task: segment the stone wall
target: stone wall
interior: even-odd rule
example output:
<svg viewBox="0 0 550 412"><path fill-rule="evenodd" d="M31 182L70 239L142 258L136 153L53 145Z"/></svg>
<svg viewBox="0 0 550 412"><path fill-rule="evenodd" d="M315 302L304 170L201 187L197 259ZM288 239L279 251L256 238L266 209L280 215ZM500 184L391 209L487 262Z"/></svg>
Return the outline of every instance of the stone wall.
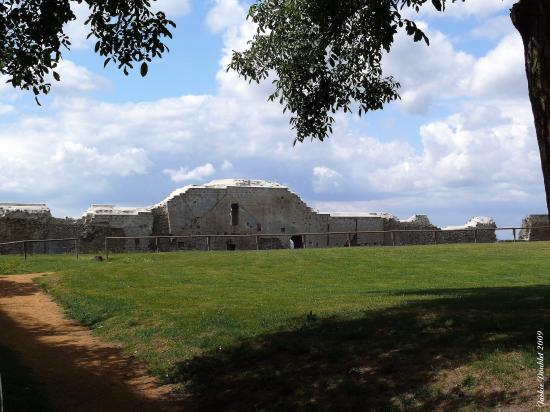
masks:
<svg viewBox="0 0 550 412"><path fill-rule="evenodd" d="M480 243L493 243L497 241L496 231L494 230L497 226L493 220L489 218L479 217L474 217L467 222L465 226L451 226L444 228L439 237L439 243L471 243L475 242Z"/></svg>
<svg viewBox="0 0 550 412"><path fill-rule="evenodd" d="M33 239L34 240L46 239L48 234L48 228L52 217L49 208L43 204L13 204L0 204L0 242L8 242ZM11 245L7 246L0 246L0 253L12 253L22 251L22 245ZM45 245L37 244L31 244L28 249L29 252L43 252Z"/></svg>
<svg viewBox="0 0 550 412"><path fill-rule="evenodd" d="M87 252L99 252L104 250L104 241L105 237L136 237L151 236L153 233L154 217L152 211L144 208L122 208L111 205L92 205L84 215L82 221L82 231L80 235L81 239L82 249ZM126 240L110 240L109 244L109 248L114 251L125 251L129 252L144 251L148 251L152 249L152 241L147 239L136 239Z"/></svg>
<svg viewBox="0 0 550 412"><path fill-rule="evenodd" d="M154 208L155 228L162 229L165 216L168 223L168 234L178 236L201 235L207 234L227 236L222 238L211 238L210 249L223 250L256 249L259 235L260 249L290 248L289 234L299 235L314 232L325 232L329 216L317 213L307 206L296 194L277 184L257 181L248 181L244 184L231 185L222 181L199 187L187 187L175 192ZM203 249L207 246L205 239L193 238L179 241L186 248ZM305 236L306 247L326 247L326 237L314 236ZM153 235L161 235L167 233L157 232ZM251 235L249 236L231 236L232 235Z"/></svg>
<svg viewBox="0 0 550 412"><path fill-rule="evenodd" d="M522 229L519 235L519 240L532 241L546 241L550 240L550 229L547 227L550 226L549 222L548 215L530 215L523 219L522 224Z"/></svg>
<svg viewBox="0 0 550 412"><path fill-rule="evenodd" d="M395 245L401 245L430 244L434 243L434 236L433 232L441 229L433 225L425 215L417 215L405 220L400 220L394 217L384 219L384 231L394 231ZM384 243L386 245L392 245L391 233L385 234ZM411 230L415 232L399 232L403 230Z"/></svg>
<svg viewBox="0 0 550 412"><path fill-rule="evenodd" d="M277 183L257 180L219 180L204 185L188 186L177 190L160 203L148 208L124 208L111 205L92 205L80 219L54 219L46 205L0 205L0 242L28 239L79 238L79 249L84 253L100 253L104 251L105 237L134 237L134 239L109 240L109 249L116 252L198 250L235 250L301 248L392 245L435 244L434 232L439 243L474 242L473 229L482 227L495 228L494 222L487 218L475 218L462 227L460 231L443 230L433 225L425 215L416 215L403 221L389 214L361 213L319 213L304 203L296 193ZM74 242L58 242L32 246L36 252L65 253L74 252ZM494 230L478 231L478 242L496 242ZM388 233L358 233L364 231L394 231L394 238ZM15 247L5 249L12 252L19 248ZM402 230L416 230L407 233ZM328 232L342 232L337 235Z"/></svg>
<svg viewBox="0 0 550 412"><path fill-rule="evenodd" d="M380 216L373 214L369 214L354 216L350 214L335 213L330 215L329 222L328 231L333 232L348 232L348 234L332 234L328 236L328 246L332 247L345 246L375 246L384 244L384 234L376 234L354 233L362 231L384 231L385 219Z"/></svg>

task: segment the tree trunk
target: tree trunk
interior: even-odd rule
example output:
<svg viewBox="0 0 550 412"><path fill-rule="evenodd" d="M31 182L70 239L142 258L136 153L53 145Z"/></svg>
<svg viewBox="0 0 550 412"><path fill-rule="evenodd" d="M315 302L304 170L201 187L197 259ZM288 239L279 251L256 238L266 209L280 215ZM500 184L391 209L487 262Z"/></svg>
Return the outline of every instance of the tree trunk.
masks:
<svg viewBox="0 0 550 412"><path fill-rule="evenodd" d="M547 207L550 215L550 0L519 0L513 7L511 11L511 18L514 25L521 35L524 43L526 70L528 82L530 99L534 116L536 133L539 147L546 194Z"/></svg>

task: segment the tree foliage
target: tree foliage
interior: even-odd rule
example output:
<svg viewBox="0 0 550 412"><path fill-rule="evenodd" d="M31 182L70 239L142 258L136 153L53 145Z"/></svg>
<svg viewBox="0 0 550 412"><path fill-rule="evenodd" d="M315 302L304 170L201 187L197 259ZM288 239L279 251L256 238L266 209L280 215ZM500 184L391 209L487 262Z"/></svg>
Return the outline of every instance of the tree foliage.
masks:
<svg viewBox="0 0 550 412"><path fill-rule="evenodd" d="M85 23L90 29L89 37L96 37L95 51L105 58L104 64L114 63L126 74L136 63L140 64L140 73L146 76L148 69L147 63L160 56L169 49L164 42L164 37L172 37L169 27L176 26L163 12L153 12L149 0L3 0L0 4L0 74L7 75L9 83L18 88L33 91L36 96L42 93L47 94L51 87L48 74L52 72L53 79L60 81L60 76L55 70L63 56L63 51L70 48L70 40L64 31L65 24L76 18L71 8L71 4L86 4L89 9L89 16Z"/></svg>
<svg viewBox="0 0 550 412"><path fill-rule="evenodd" d="M397 80L390 76L384 76L381 63L384 52L389 52L399 30L403 30L416 41L423 41L429 44L429 39L413 20L405 17L404 11L417 11L428 2L439 11L444 10L446 0L259 0L250 8L249 17L257 26L257 32L244 52L234 52L230 67L250 81L259 82L273 78L274 91L268 99L280 101L284 108L292 113L291 124L296 131L296 142L309 138L323 140L331 133L335 113L340 110L347 112L355 108L360 115L366 111L381 109L384 104L399 98L398 90L400 86Z"/></svg>

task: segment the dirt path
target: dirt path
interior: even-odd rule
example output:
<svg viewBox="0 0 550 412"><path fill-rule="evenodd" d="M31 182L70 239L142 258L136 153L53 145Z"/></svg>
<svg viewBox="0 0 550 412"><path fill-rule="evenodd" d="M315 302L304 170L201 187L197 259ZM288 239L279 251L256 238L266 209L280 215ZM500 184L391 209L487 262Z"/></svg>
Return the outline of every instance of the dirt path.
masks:
<svg viewBox="0 0 550 412"><path fill-rule="evenodd" d="M32 279L42 274L27 275L0 276L0 344L18 354L23 364L30 368L39 382L45 385L45 391L55 411L167 411L178 410L178 400L171 393L173 388L168 385L162 385L155 379L147 375L143 366L123 355L120 349L102 342L91 334L89 330L64 318L63 313L57 305L33 283Z"/></svg>

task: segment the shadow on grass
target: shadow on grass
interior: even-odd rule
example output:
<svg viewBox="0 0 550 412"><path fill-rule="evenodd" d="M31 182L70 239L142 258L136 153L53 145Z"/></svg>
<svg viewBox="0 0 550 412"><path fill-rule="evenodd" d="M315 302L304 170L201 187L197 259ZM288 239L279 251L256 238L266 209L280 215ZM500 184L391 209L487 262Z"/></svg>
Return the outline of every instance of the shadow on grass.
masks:
<svg viewBox="0 0 550 412"><path fill-rule="evenodd" d="M508 407L514 410L530 409L536 401L536 387L529 382L527 392L518 385L503 387L490 382L483 385L469 382L470 377L464 376L463 386L443 381L441 390L430 390L432 383L441 381L442 371L451 372L480 360L484 361L494 353L508 354L524 350L535 355L535 339L537 330L550 330L550 286L533 286L525 287L436 290L409 292L432 299L418 299L398 307L377 311L365 312L362 318L353 320L304 318L300 329L261 336L242 342L238 346L207 354L178 365L172 375L173 380L183 382L191 400L189 409L234 411L257 410L331 410L343 411L386 410L454 410L465 408L480 410ZM536 375L536 368L517 365L527 379ZM488 365L489 373L499 373L500 365Z"/></svg>

